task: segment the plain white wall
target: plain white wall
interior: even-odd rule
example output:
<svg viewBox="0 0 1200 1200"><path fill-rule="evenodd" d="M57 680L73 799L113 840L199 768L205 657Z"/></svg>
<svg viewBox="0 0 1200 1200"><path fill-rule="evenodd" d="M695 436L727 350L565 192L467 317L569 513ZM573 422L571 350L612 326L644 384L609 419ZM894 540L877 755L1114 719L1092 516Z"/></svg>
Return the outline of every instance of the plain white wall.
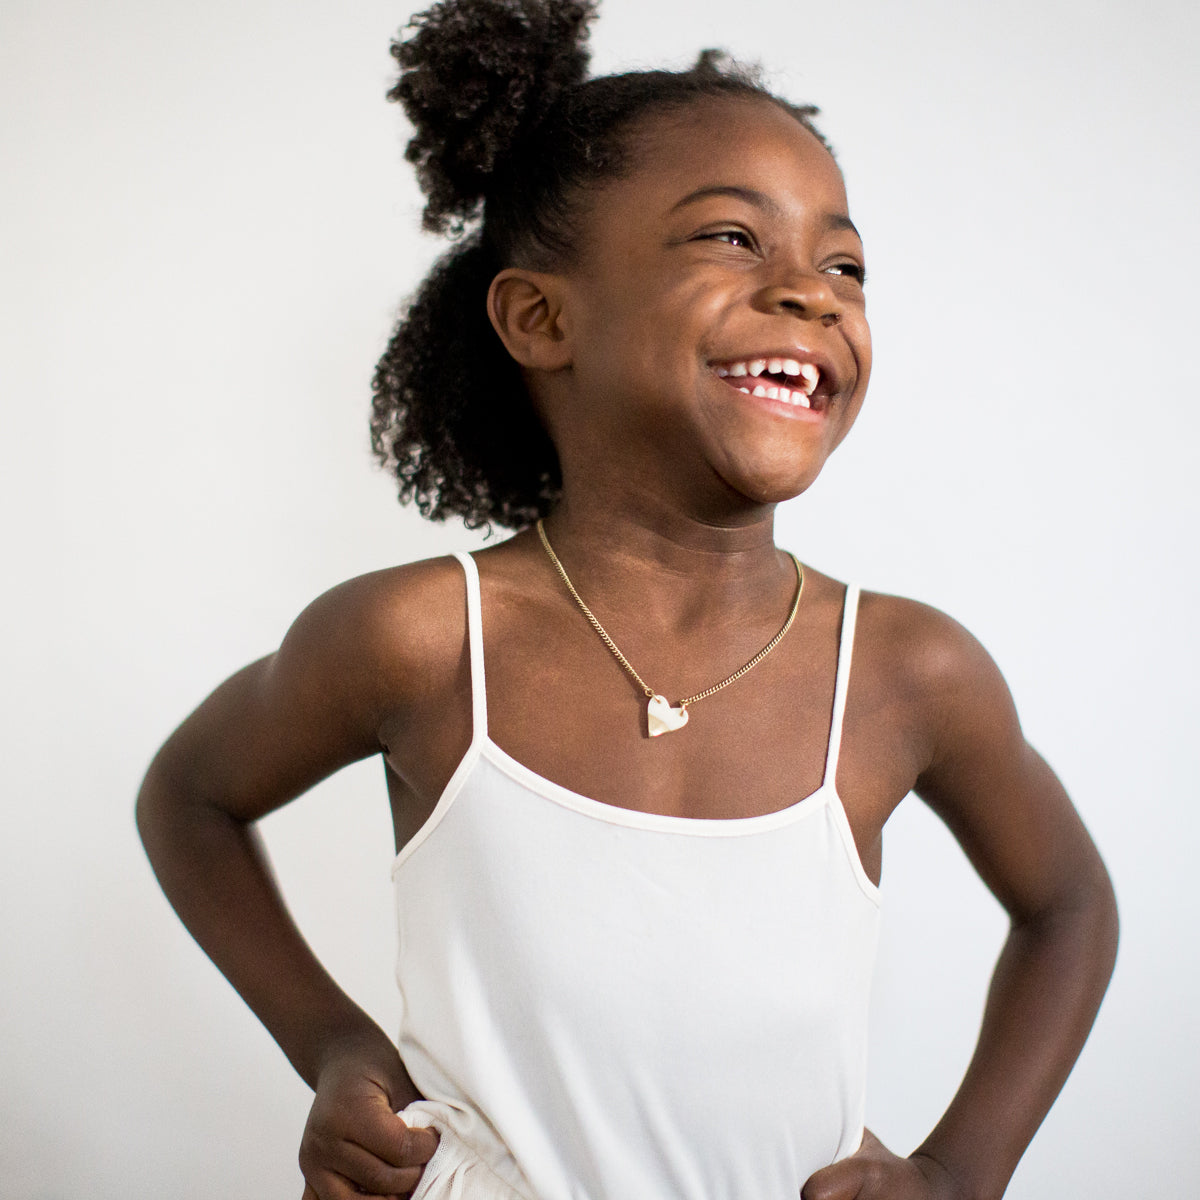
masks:
<svg viewBox="0 0 1200 1200"><path fill-rule="evenodd" d="M439 248L417 233L418 193L403 160L401 114L382 100L391 76L386 44L408 10L374 0L112 0L6 0L1 10L0 383L3 399L5 837L0 841L3 995L0 1196L10 1200L299 1196L294 1154L309 1100L304 1085L167 910L135 841L131 802L149 756L182 715L226 674L275 646L291 618L319 591L361 571L478 543L460 527L431 527L395 505L367 450L368 379L397 307ZM685 60L709 44L766 61L780 90L822 104L868 246L877 371L860 425L812 492L780 513L780 539L818 567L943 606L983 638L1010 679L1030 735L1064 777L1109 861L1123 906L1124 940L1116 978L1090 1045L1009 1192L1024 1200L1200 1186L1194 1002L1199 978L1193 868L1197 723L1196 407L1197 13L1188 3L743 1L727 7L672 0L606 0L594 37L596 70ZM965 1064L1003 920L941 828L910 800L888 837L870 1121L901 1151L934 1122ZM332 970L387 1027L393 1027L388 815L378 764L360 764L265 823L268 841L299 920Z"/></svg>

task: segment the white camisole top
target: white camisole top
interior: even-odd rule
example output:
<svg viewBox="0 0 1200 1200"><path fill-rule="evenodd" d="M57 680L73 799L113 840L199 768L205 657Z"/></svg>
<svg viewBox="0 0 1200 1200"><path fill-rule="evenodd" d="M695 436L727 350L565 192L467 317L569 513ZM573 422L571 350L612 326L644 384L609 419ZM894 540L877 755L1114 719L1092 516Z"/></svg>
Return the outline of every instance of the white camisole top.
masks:
<svg viewBox="0 0 1200 1200"><path fill-rule="evenodd" d="M744 818L702 819L644 813L596 801L543 778L509 756L488 737L480 591L475 561L463 553L473 701L473 739L428 820L399 853L392 869L400 937L396 973L402 999L399 1052L424 1100L412 1107L488 1171L502 1194L533 1200L794 1200L813 1171L857 1150L863 1134L868 1005L879 918L879 893L862 867L835 783L857 611L857 588L846 594L824 783L816 792L776 812ZM461 1186L428 1195L478 1194Z"/></svg>

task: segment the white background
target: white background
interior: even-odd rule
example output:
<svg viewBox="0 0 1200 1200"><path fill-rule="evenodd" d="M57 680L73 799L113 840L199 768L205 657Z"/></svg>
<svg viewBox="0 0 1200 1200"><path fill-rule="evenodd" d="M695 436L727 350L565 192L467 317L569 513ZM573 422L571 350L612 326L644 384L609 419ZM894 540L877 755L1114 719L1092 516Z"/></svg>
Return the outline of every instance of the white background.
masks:
<svg viewBox="0 0 1200 1200"><path fill-rule="evenodd" d="M375 0L4 0L0 15L0 281L4 464L2 963L0 1194L4 1200L298 1198L294 1157L309 1098L278 1051L177 923L159 894L133 834L132 799L150 755L178 720L224 675L274 647L293 616L320 591L355 573L476 543L461 527L431 527L395 505L367 450L368 381L397 307L439 247L416 231L420 197L403 161L401 112L383 101L392 68L386 45L407 11ZM821 103L868 246L877 370L860 425L811 493L780 513L780 539L822 569L939 604L982 637L1010 679L1030 735L1067 782L1111 867L1125 918L1119 970L1089 1046L1009 1192L1020 1200L1198 1191L1197 908L1191 877L1197 833L1197 433L1197 7L1186 3L741 0L727 7L674 0L607 0L594 39L596 69L684 61L708 44L765 60L786 95ZM888 840L870 1121L897 1150L910 1149L937 1117L964 1067L1003 922L946 833L910 800ZM378 763L353 768L266 823L266 836L300 922L338 977L387 1028L394 1028L387 808Z"/></svg>

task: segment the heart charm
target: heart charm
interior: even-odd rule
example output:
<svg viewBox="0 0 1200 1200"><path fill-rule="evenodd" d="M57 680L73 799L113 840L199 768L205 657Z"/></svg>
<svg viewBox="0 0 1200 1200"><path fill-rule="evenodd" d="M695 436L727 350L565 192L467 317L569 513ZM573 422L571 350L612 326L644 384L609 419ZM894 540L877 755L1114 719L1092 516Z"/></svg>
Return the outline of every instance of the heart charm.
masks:
<svg viewBox="0 0 1200 1200"><path fill-rule="evenodd" d="M672 708L666 698L656 694L648 701L648 730L650 738L680 729L688 723L689 713L686 707Z"/></svg>

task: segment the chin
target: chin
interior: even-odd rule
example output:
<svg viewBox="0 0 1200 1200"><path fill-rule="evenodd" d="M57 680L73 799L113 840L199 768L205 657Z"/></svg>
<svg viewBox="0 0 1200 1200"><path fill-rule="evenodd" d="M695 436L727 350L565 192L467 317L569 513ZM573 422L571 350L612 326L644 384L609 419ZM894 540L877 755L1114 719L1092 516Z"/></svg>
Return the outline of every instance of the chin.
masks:
<svg viewBox="0 0 1200 1200"><path fill-rule="evenodd" d="M793 499L802 494L810 487L817 477L817 472L800 479L793 477L787 480L773 479L743 480L739 482L726 478L726 483L739 494L758 506L777 505Z"/></svg>
<svg viewBox="0 0 1200 1200"><path fill-rule="evenodd" d="M715 471L729 489L758 505L777 504L793 499L807 490L818 478L828 458L823 447L790 445L759 448L759 452L737 455L726 453L712 460Z"/></svg>

